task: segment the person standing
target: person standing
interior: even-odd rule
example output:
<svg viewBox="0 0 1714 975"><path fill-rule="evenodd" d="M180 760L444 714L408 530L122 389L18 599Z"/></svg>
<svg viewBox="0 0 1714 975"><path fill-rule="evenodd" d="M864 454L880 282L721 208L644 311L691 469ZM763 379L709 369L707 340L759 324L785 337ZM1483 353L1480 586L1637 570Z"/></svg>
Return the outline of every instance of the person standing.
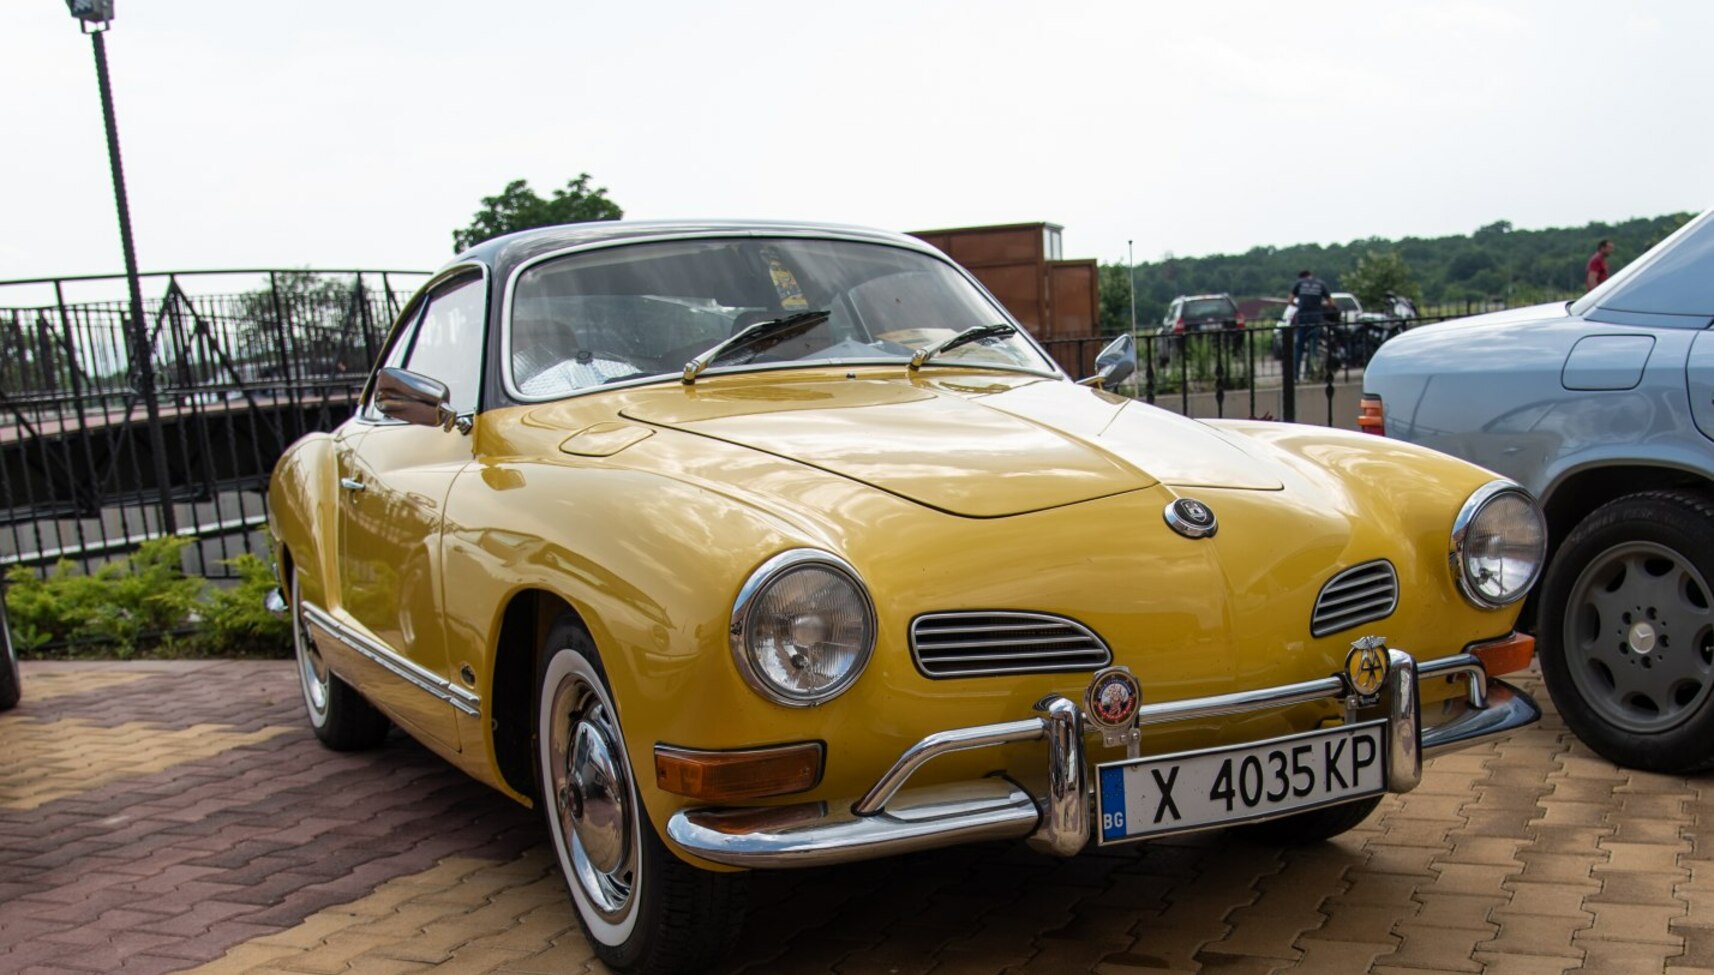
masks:
<svg viewBox="0 0 1714 975"><path fill-rule="evenodd" d="M1601 239L1594 253L1589 259L1586 265L1586 290L1591 290L1606 280L1609 275L1607 257L1613 252L1613 242L1609 239Z"/></svg>
<svg viewBox="0 0 1714 975"><path fill-rule="evenodd" d="M1330 290L1310 269L1301 270L1291 290L1291 298L1288 304L1296 308L1292 326L1295 330L1293 371L1296 377L1306 378L1303 368L1307 349L1312 371L1316 356L1316 351L1326 308L1331 303Z"/></svg>

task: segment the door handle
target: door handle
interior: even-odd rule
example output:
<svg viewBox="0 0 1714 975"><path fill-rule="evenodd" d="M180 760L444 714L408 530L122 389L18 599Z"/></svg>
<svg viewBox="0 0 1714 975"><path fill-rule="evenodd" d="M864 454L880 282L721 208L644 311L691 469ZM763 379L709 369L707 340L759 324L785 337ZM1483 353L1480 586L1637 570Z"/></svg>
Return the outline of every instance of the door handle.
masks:
<svg viewBox="0 0 1714 975"><path fill-rule="evenodd" d="M340 478L340 485L343 489L354 492L361 492L366 490L366 485L361 481L353 478L345 477Z"/></svg>

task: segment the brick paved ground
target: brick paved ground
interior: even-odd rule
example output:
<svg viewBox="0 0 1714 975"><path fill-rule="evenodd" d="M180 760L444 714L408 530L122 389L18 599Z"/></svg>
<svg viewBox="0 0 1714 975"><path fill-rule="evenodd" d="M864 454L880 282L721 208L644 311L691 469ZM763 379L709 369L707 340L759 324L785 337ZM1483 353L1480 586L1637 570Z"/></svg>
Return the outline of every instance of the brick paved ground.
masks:
<svg viewBox="0 0 1714 975"><path fill-rule="evenodd" d="M758 876L751 918L729 973L1099 973L1114 975L1311 973L1714 973L1714 846L1701 832L1714 818L1714 780L1627 773L1591 756L1551 713L1542 725L1507 742L1433 760L1418 791L1388 800L1364 826L1332 843L1299 850L1239 845L1221 834L1051 860L1016 845L987 845L849 867ZM397 735L379 752L348 757L323 750L307 731L289 664L203 663L25 664L25 705L0 718L0 972L550 973L602 971L580 936L536 819Z"/></svg>

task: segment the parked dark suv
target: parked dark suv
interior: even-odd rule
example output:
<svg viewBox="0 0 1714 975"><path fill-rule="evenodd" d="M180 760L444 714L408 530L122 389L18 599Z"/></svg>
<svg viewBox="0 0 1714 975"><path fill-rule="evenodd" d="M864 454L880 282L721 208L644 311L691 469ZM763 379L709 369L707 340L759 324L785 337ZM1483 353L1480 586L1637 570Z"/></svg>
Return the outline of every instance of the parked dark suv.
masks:
<svg viewBox="0 0 1714 975"><path fill-rule="evenodd" d="M1228 293L1181 296L1174 299L1162 321L1155 353L1160 362L1167 362L1184 347L1185 337L1209 333L1223 333L1230 347L1237 348L1243 344L1245 320L1233 298Z"/></svg>

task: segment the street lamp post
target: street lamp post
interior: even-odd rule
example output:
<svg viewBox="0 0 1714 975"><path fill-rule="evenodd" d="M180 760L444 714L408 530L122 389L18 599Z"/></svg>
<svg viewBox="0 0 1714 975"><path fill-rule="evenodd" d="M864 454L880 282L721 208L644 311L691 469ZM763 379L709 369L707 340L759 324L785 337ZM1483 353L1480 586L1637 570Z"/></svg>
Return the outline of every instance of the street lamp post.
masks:
<svg viewBox="0 0 1714 975"><path fill-rule="evenodd" d="M164 436L161 428L150 342L144 317L139 275L131 226L105 49L104 37L113 17L114 0L66 0L68 8L85 33L91 37L101 100L129 294L129 308L127 328L135 387L144 404L159 505L161 530L168 535L176 532L176 516L173 507Z"/></svg>

